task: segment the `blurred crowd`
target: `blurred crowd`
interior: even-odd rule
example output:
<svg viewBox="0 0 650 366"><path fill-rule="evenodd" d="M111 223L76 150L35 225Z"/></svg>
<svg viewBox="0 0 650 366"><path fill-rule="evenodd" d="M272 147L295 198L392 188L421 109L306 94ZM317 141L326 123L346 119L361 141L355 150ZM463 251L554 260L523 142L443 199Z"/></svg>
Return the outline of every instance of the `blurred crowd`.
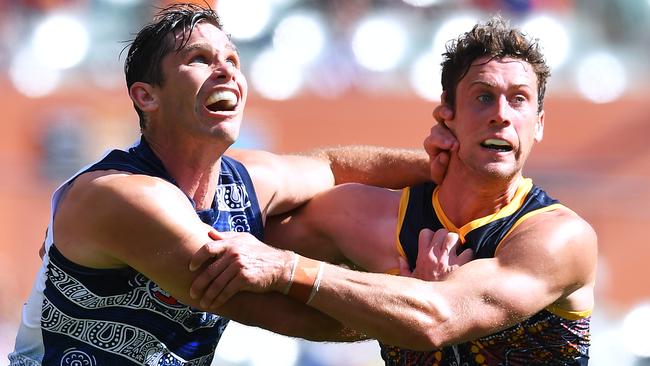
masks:
<svg viewBox="0 0 650 366"><path fill-rule="evenodd" d="M533 161L531 174L591 221L599 234L601 257L597 304L593 320L592 365L650 365L650 287L644 281L649 273L644 263L650 252L644 235L650 219L650 149L647 142L650 137L650 0L212 0L239 50L252 93L240 146L289 151L342 143L388 144L418 147L430 121L428 113L440 97L438 64L446 42L489 14L500 13L541 41L553 71L547 96L549 127L542 160ZM137 122L126 93L122 69L124 45L157 9L173 1L125 0L0 0L0 107L6 120L0 138L0 163L4 167L0 181L0 307L0 364L6 363L6 355L13 346L21 304L28 294L38 260L37 253L48 218L49 194L58 183L112 145L126 146L138 136ZM243 326L230 326L220 346L215 364L236 366L251 365L360 366L381 365L375 341L348 345L318 344L283 337ZM410 120L417 111L411 134L395 132L390 110ZM326 118L338 119L328 126L307 125ZM341 118L339 109L350 115ZM311 136L304 143L301 134Z"/></svg>

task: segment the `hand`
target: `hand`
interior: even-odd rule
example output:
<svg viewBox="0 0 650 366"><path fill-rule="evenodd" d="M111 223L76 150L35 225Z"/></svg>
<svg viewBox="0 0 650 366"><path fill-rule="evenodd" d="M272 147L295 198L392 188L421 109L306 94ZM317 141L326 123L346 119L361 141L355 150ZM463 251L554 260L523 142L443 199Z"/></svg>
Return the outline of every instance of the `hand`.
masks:
<svg viewBox="0 0 650 366"><path fill-rule="evenodd" d="M448 105L443 103L437 106L433 112L433 117L438 123L431 128L429 136L424 140L423 144L426 151L430 158L430 167L432 180L437 183L441 182L446 172L450 156L450 151L456 151L458 147L458 142L453 134L446 125L445 122L454 118L453 111Z"/></svg>
<svg viewBox="0 0 650 366"><path fill-rule="evenodd" d="M411 273L405 259L400 258L400 275L407 276L429 281L439 281L443 280L454 270L460 266L470 261L473 257L473 251L470 249L465 249L460 255L456 255L456 249L461 244L458 235L450 232L444 229L440 229L434 232L428 229L424 229L419 233L418 248L418 254L416 263L416 267Z"/></svg>
<svg viewBox="0 0 650 366"><path fill-rule="evenodd" d="M200 299L200 304L203 309L216 309L225 303L231 296L240 291L262 292L281 291L288 281L290 274L290 265L292 258L290 252L282 251L271 247L261 242L249 233L221 233L213 230L208 233L213 241L204 245L195 253L190 262L190 272L204 267L194 280L190 289L190 297L194 299Z"/></svg>

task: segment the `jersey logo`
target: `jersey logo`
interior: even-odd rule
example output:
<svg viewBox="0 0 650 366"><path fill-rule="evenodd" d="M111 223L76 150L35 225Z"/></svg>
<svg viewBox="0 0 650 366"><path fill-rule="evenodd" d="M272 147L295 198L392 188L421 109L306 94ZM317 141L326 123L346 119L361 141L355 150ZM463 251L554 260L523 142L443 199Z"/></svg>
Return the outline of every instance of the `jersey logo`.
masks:
<svg viewBox="0 0 650 366"><path fill-rule="evenodd" d="M153 281L149 281L148 286L148 290L151 297L164 306L172 308L181 308L185 306L167 292L161 288L155 283Z"/></svg>
<svg viewBox="0 0 650 366"><path fill-rule="evenodd" d="M217 187L217 196L218 210L228 212L242 212L247 208L251 207L251 201L250 203L248 192L243 184L232 183L230 184L222 184Z"/></svg>
<svg viewBox="0 0 650 366"><path fill-rule="evenodd" d="M73 348L69 348L71 349L66 350L61 359L60 366L93 366L98 365L94 357L80 350Z"/></svg>

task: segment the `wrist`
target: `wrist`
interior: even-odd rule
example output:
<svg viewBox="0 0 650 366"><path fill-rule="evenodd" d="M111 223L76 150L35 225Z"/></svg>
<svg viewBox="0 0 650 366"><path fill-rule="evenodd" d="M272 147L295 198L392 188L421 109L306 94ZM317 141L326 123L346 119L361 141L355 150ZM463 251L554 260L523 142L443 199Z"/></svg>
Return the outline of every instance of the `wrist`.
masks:
<svg viewBox="0 0 650 366"><path fill-rule="evenodd" d="M278 284L278 289L275 289L285 295L287 295L294 281L295 273L298 260L300 256L296 253L292 252L287 252L289 255L288 259L285 262L281 279Z"/></svg>
<svg viewBox="0 0 650 366"><path fill-rule="evenodd" d="M300 302L308 304L315 296L319 289L323 270L324 262L319 261L297 255L296 256L295 265L293 267L291 279L287 284L286 289L286 294L290 297Z"/></svg>
<svg viewBox="0 0 650 366"><path fill-rule="evenodd" d="M273 291L279 292L285 294L290 286L293 280L293 273L295 270L295 263L297 262L298 254L290 251L282 251L282 266L280 271L273 285Z"/></svg>

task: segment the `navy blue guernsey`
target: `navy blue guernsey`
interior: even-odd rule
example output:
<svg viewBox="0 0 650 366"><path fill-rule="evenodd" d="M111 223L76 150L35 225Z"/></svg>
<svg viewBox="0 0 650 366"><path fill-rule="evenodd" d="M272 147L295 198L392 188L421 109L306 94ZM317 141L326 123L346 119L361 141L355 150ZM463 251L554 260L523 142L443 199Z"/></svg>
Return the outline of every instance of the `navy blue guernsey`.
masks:
<svg viewBox="0 0 650 366"><path fill-rule="evenodd" d="M587 365L590 340L589 328L591 309L578 312L570 311L551 305L518 324L488 336L456 345L428 351L415 351L381 343L381 354L387 366L460 365ZM474 251L474 259L494 257L498 252L500 244L517 226L533 215L563 207L558 201L550 197L529 179L524 179L511 202L492 215L477 219L458 228L448 219L438 201L436 184L428 183L404 189L400 203L397 248L400 255L406 258L411 268L414 269L417 257L419 232L425 227L435 231L442 228L458 233L463 245L459 247L459 252L469 247Z"/></svg>
<svg viewBox="0 0 650 366"><path fill-rule="evenodd" d="M82 266L65 259L52 242L51 223L46 240L46 252L41 270L28 301L24 306L22 323L16 341L16 350L8 356L12 365L210 365L218 342L229 320L220 316L198 310L179 302L155 283L132 268L108 269L95 269ZM211 209L196 211L201 221L220 231L249 232L263 240L263 226L260 210L250 176L242 164L228 157L222 157L218 188ZM157 177L177 185L142 137L141 142L127 151L113 150L98 162L83 170L59 188L53 198L52 210L54 214L60 197L78 175L91 171L114 170Z"/></svg>

